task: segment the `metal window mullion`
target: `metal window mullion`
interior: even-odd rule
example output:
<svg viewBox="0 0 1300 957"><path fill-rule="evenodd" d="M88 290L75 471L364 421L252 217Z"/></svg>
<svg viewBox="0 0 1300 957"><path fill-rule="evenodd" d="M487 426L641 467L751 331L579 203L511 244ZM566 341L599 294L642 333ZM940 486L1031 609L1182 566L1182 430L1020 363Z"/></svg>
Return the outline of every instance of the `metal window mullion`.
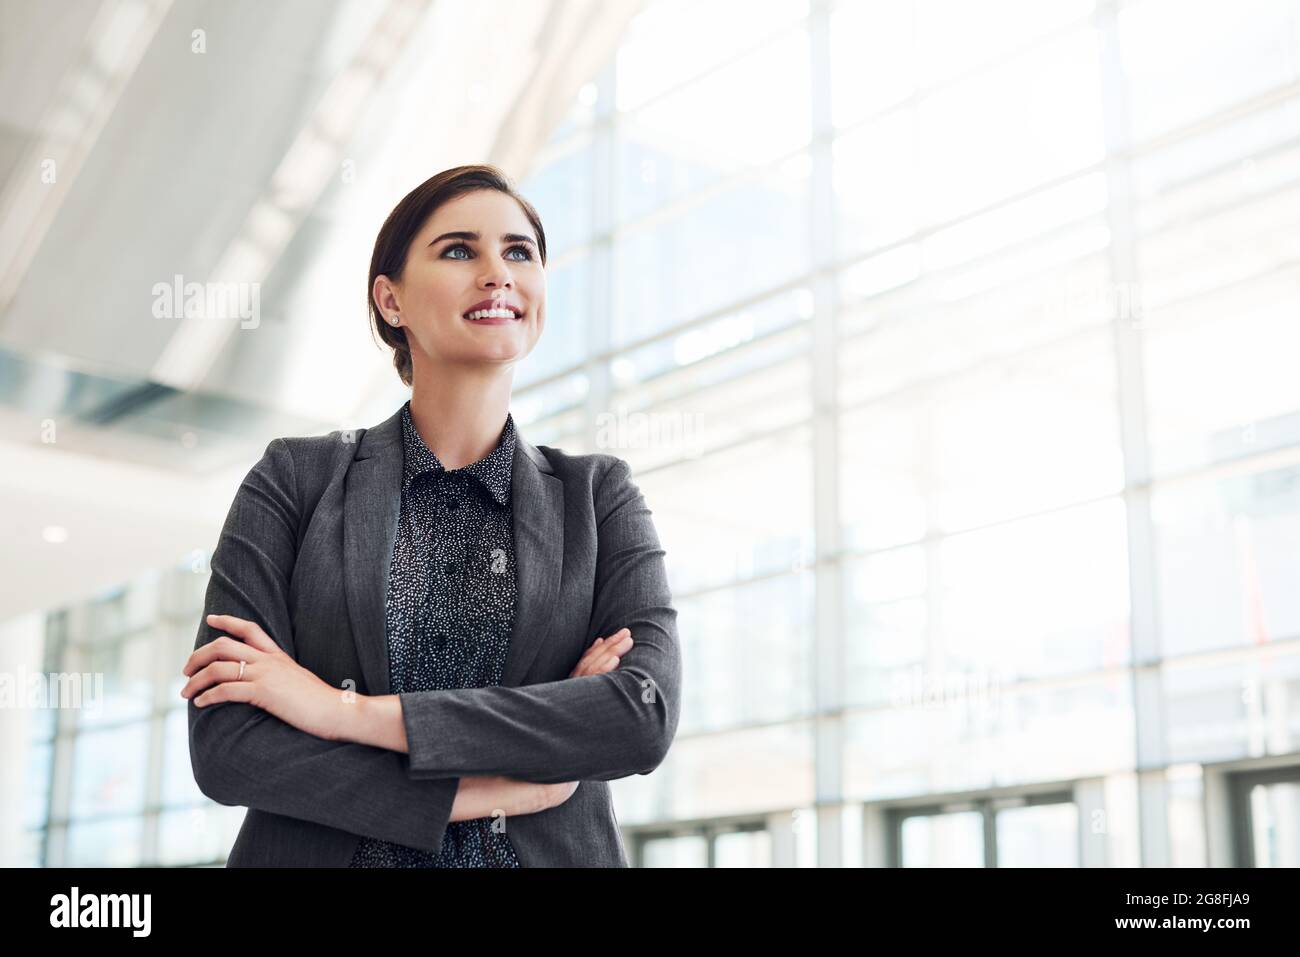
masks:
<svg viewBox="0 0 1300 957"><path fill-rule="evenodd" d="M817 867L840 867L843 861L842 830L844 723L842 713L844 690L843 563L839 560L840 546L837 277L829 268L836 260L830 53L830 3L826 0L813 0L806 27L810 68L811 162L808 209L813 272L813 310L809 360L811 368L814 558L814 629L811 653L814 678L813 722L815 805L817 817Z"/></svg>
<svg viewBox="0 0 1300 957"><path fill-rule="evenodd" d="M1111 236L1109 252L1111 299L1130 303L1130 308L1116 308L1112 323L1116 363L1118 408L1125 473L1125 503L1130 584L1130 618L1133 655L1132 676L1136 769L1138 777L1138 832L1141 866L1168 866L1171 855L1167 821L1167 783L1162 769L1167 761L1156 596L1156 565L1150 497L1150 455L1146 424L1145 384L1139 290L1131 156L1131 134L1128 120L1126 80L1121 59L1117 2L1105 0L1098 5L1095 19L1100 45L1100 72L1106 155L1105 172L1109 196L1107 215Z"/></svg>
<svg viewBox="0 0 1300 957"><path fill-rule="evenodd" d="M596 123L590 148L592 152L591 208L590 235L599 238L590 248L589 257L590 296L582 367L589 383L584 407L585 414L584 429L589 450L602 451L596 447L598 417L610 409L612 393L610 367L613 360L611 327L615 314L613 290L614 277L613 230L618 171L616 143L618 117L616 112L615 59L611 58L597 82Z"/></svg>

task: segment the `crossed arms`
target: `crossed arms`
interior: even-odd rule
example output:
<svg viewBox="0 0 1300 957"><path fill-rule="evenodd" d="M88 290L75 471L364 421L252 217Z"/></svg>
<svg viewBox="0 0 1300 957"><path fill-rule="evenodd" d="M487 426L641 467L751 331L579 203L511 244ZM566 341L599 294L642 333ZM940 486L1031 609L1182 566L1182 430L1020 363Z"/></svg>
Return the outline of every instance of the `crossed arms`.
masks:
<svg viewBox="0 0 1300 957"><path fill-rule="evenodd" d="M212 800L298 818L430 851L439 849L461 777L499 775L544 784L581 780L608 780L652 771L663 760L677 728L681 663L676 626L660 545L649 511L624 462L616 458L599 482L595 500L598 546L591 629L598 636L628 626L635 642L615 671L531 685L413 692L398 695L408 753L353 741L328 740L308 733L252 705L235 701L188 707L191 759L198 786ZM215 550L196 649L222 634L206 622L206 612L253 620L295 661L294 632L288 606L288 586L295 562L298 523L292 454L286 442L276 438L249 473L235 497Z"/></svg>

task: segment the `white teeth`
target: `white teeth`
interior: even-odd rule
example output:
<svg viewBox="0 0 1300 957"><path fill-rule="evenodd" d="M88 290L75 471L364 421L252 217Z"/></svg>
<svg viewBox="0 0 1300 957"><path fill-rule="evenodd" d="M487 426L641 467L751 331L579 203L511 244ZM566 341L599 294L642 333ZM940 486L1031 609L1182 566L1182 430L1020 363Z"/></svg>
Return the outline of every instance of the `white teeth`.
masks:
<svg viewBox="0 0 1300 957"><path fill-rule="evenodd" d="M511 309L497 308L492 309L478 310L466 314L466 318L472 320L487 318L516 318L515 314Z"/></svg>

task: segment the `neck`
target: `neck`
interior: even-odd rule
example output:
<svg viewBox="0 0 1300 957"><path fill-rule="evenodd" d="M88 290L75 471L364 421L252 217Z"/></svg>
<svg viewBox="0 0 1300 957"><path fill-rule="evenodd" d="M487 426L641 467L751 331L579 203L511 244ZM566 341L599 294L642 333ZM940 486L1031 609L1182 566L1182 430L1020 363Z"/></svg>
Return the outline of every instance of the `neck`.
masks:
<svg viewBox="0 0 1300 957"><path fill-rule="evenodd" d="M514 367L505 368L442 364L431 368L427 365L414 369L411 404L412 421L421 438L447 470L455 470L482 459L492 451L499 441L508 416Z"/></svg>

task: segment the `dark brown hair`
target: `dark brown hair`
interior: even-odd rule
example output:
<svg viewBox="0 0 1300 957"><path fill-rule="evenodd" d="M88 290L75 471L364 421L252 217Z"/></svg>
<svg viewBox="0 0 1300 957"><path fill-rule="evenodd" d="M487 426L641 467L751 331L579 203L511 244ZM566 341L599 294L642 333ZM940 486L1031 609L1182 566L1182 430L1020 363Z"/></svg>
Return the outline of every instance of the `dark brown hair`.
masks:
<svg viewBox="0 0 1300 957"><path fill-rule="evenodd" d="M532 205L518 193L509 177L497 167L479 164L459 166L442 171L418 186L405 196L389 214L376 237L369 273L368 308L373 327L385 343L392 348L394 365L402 381L409 387L413 380L412 361L405 328L392 325L385 320L374 298L375 279L384 274L395 283L401 279L410 245L426 222L442 205L466 193L484 189L492 189L505 193L518 202L535 230L540 261L546 264L546 239L540 217Z"/></svg>

